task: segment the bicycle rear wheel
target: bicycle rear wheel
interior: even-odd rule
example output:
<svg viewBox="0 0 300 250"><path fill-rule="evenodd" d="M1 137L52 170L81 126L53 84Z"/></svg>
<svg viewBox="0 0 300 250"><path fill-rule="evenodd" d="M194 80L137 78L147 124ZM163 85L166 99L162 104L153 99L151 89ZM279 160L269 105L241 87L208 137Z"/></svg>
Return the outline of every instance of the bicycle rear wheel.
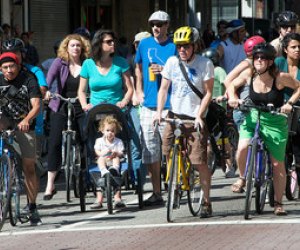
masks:
<svg viewBox="0 0 300 250"><path fill-rule="evenodd" d="M168 189L167 210L167 221L169 222L173 222L174 218L173 214L173 210L176 209L180 202L179 188L178 185L177 181L178 175L178 156L179 152L178 150L178 146L175 145L172 152L171 153L172 157L170 160L168 168L169 174ZM178 201L179 198L179 203Z"/></svg>
<svg viewBox="0 0 300 250"><path fill-rule="evenodd" d="M7 154L3 154L0 158L0 231L1 231L8 213L9 205L11 194L11 187L12 183L11 176L12 176L11 169L11 163L9 158Z"/></svg>
<svg viewBox="0 0 300 250"><path fill-rule="evenodd" d="M137 180L137 184L136 189L138 197L139 208L142 209L144 205L143 198L143 189L142 180L141 173L140 169L137 169L136 172Z"/></svg>
<svg viewBox="0 0 300 250"><path fill-rule="evenodd" d="M260 214L263 212L265 205L266 198L267 196L267 192L269 188L271 179L270 177L271 175L271 163L268 158L268 155L266 151L265 151L261 154L262 160L262 171L260 174L260 183L257 183L256 188L255 202L256 210L257 213Z"/></svg>
<svg viewBox="0 0 300 250"><path fill-rule="evenodd" d="M197 169L192 165L191 166L189 172L189 184L188 201L189 209L193 216L199 216L201 211L201 206L203 198L203 191L201 187L200 179L200 175Z"/></svg>
<svg viewBox="0 0 300 250"><path fill-rule="evenodd" d="M246 193L245 204L244 215L244 219L249 219L249 215L251 207L252 195L253 197L254 182L253 178L255 173L254 173L256 161L257 144L257 140L253 140L252 144L248 146L248 151L250 148L251 152L248 167L247 171L246 180Z"/></svg>

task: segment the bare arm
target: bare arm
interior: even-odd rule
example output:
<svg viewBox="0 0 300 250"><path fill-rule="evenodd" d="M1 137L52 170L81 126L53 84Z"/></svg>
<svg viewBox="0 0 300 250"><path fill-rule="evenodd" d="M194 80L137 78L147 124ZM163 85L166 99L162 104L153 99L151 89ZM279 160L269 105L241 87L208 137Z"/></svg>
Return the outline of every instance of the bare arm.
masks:
<svg viewBox="0 0 300 250"><path fill-rule="evenodd" d="M123 82L125 86L126 92L122 100L115 105L119 106L121 108L125 107L130 101L132 97L133 93L133 86L131 82L129 69L128 71L124 72L122 75Z"/></svg>
<svg viewBox="0 0 300 250"><path fill-rule="evenodd" d="M80 76L80 81L77 93L81 106L84 111L88 111L92 106L91 104L87 104L87 99L86 95L88 83L88 79L81 77Z"/></svg>
<svg viewBox="0 0 300 250"><path fill-rule="evenodd" d="M143 84L142 68L142 64L136 64L135 72L136 78L136 93L137 99L139 103L143 103L144 99Z"/></svg>
<svg viewBox="0 0 300 250"><path fill-rule="evenodd" d="M30 124L33 119L37 116L40 110L41 99L39 98L31 98L30 101L32 107L31 109L25 118L18 124L18 128L20 131L27 132L29 131Z"/></svg>

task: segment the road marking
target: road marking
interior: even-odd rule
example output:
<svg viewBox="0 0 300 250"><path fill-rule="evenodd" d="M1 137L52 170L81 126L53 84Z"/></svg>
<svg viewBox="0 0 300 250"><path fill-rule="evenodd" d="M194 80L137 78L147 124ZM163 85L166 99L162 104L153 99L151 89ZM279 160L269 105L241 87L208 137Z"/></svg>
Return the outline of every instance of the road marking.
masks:
<svg viewBox="0 0 300 250"><path fill-rule="evenodd" d="M267 220L247 221L243 220L223 221L216 221L198 222L176 223L154 224L141 225L111 226L104 227L102 226L96 227L98 226L79 227L81 228L76 227L80 224L81 225L88 223L86 222L75 223L69 226L65 226L57 229L42 230L38 230L36 227L35 230L23 231L0 232L0 237L6 236L17 235L43 234L63 232L82 231L116 230L133 229L143 229L156 228L179 227L202 226L227 225L258 225L263 224L261 225L272 224L300 224L300 219L279 219L275 220ZM105 213L95 216L89 218L98 218L106 216L108 212L103 212Z"/></svg>

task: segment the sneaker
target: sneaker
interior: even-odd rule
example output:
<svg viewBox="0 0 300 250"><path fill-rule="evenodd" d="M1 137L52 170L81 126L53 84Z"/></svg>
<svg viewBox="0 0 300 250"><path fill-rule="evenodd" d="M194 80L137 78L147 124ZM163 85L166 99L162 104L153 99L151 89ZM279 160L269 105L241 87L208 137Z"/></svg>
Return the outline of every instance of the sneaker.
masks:
<svg viewBox="0 0 300 250"><path fill-rule="evenodd" d="M153 193L148 199L144 201L144 205L147 206L163 205L164 203L163 199L161 195L156 193Z"/></svg>
<svg viewBox="0 0 300 250"><path fill-rule="evenodd" d="M235 169L233 168L229 169L226 169L225 176L227 178L234 178L235 176Z"/></svg>
<svg viewBox="0 0 300 250"><path fill-rule="evenodd" d="M102 203L96 200L93 204L90 205L90 209L99 209L103 207Z"/></svg>
<svg viewBox="0 0 300 250"><path fill-rule="evenodd" d="M33 209L35 210L29 212L29 224L32 226L37 226L42 225L42 221L41 220L38 212L37 209Z"/></svg>
<svg viewBox="0 0 300 250"><path fill-rule="evenodd" d="M114 203L114 207L115 209L122 208L126 207L125 203L121 200L116 201Z"/></svg>
<svg viewBox="0 0 300 250"><path fill-rule="evenodd" d="M21 214L24 215L30 214L29 213L29 204L27 203L25 207L21 210Z"/></svg>
<svg viewBox="0 0 300 250"><path fill-rule="evenodd" d="M212 216L212 207L211 203L208 203L206 202L202 204L201 207L202 207L201 209L200 218L207 218Z"/></svg>

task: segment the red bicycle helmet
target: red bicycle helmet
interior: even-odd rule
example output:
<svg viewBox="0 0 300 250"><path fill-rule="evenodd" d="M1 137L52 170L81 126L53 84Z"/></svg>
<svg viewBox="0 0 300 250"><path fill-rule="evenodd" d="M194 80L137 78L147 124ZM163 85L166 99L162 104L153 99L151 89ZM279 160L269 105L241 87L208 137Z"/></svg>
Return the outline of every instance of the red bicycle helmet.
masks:
<svg viewBox="0 0 300 250"><path fill-rule="evenodd" d="M244 50L248 57L250 54L251 56L254 46L261 43L265 43L266 42L264 38L260 36L256 36L258 35L254 36L253 36L247 39L244 44Z"/></svg>

